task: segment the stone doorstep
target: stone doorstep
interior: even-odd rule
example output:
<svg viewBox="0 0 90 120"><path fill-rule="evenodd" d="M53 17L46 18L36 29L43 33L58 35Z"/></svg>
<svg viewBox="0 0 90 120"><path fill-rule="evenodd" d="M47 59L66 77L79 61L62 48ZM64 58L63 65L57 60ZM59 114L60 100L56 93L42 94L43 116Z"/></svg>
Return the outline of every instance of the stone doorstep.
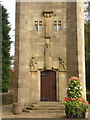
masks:
<svg viewBox="0 0 90 120"><path fill-rule="evenodd" d="M62 104L59 102L40 102L38 103L34 103L29 106L25 106L27 107L22 111L27 112L31 112L29 113L33 112L34 114L34 112L41 113L49 113L62 114L59 116L63 116L61 117L65 116L65 109L64 104Z"/></svg>
<svg viewBox="0 0 90 120"><path fill-rule="evenodd" d="M64 104L59 102L39 102L37 103L33 103L30 105L35 106L64 106Z"/></svg>
<svg viewBox="0 0 90 120"><path fill-rule="evenodd" d="M46 109L50 108L53 109L51 108L56 109L54 108L59 109L63 109L64 111L65 107L64 105L33 105L32 103L32 105L25 107L28 108L35 108L40 109L38 108L43 109L45 108Z"/></svg>
<svg viewBox="0 0 90 120"><path fill-rule="evenodd" d="M36 103L31 104L31 105L26 107L26 109L33 110L64 110L65 109L64 104L62 104L58 102L42 102L35 104Z"/></svg>
<svg viewBox="0 0 90 120"><path fill-rule="evenodd" d="M48 101L50 102L45 101L45 103L43 100L43 102L31 103L34 104L53 104L51 105L56 104L61 104L59 105L64 104L60 102L56 102Z"/></svg>
<svg viewBox="0 0 90 120"><path fill-rule="evenodd" d="M53 104L46 103L43 103L39 104L32 104L31 107L58 107L65 108L64 104L57 104L53 103Z"/></svg>

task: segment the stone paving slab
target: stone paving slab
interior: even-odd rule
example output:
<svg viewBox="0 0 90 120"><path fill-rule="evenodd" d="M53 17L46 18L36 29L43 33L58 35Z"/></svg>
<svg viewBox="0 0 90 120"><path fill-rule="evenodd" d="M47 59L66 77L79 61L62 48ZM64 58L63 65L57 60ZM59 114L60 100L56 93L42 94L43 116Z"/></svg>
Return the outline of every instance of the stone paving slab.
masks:
<svg viewBox="0 0 90 120"><path fill-rule="evenodd" d="M69 118L70 119L65 119L61 118L63 119L57 118L2 118L2 120L90 120L89 118L83 119L71 119Z"/></svg>

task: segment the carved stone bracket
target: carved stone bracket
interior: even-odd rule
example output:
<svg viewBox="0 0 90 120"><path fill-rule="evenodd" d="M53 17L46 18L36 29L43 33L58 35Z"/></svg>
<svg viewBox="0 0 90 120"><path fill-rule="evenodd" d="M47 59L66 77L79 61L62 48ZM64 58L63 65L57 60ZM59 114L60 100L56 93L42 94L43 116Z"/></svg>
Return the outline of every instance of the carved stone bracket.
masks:
<svg viewBox="0 0 90 120"><path fill-rule="evenodd" d="M47 9L49 10L44 10L43 13L44 17L48 18L52 16L53 12L53 10L51 10Z"/></svg>
<svg viewBox="0 0 90 120"><path fill-rule="evenodd" d="M30 71L37 71L38 68L37 59L38 58L32 57L30 61Z"/></svg>
<svg viewBox="0 0 90 120"><path fill-rule="evenodd" d="M66 71L66 60L65 60L60 57L58 58L59 62L59 71Z"/></svg>

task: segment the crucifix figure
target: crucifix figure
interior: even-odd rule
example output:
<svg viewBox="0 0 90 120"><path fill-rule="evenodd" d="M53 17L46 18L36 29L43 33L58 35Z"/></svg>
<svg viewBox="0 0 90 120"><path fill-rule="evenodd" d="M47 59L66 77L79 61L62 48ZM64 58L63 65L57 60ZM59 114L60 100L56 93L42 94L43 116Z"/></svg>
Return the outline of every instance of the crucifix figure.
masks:
<svg viewBox="0 0 90 120"><path fill-rule="evenodd" d="M51 47L48 39L45 44L44 59L44 65L45 69L51 69L52 67L52 56Z"/></svg>

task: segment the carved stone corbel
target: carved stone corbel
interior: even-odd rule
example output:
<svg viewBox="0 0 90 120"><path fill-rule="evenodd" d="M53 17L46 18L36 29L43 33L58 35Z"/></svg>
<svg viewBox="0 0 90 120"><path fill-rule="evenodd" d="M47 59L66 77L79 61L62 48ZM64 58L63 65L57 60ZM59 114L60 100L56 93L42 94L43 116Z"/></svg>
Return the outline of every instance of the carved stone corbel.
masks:
<svg viewBox="0 0 90 120"><path fill-rule="evenodd" d="M52 17L53 11L54 10L51 10L47 9L43 11L43 14L45 18L47 18Z"/></svg>

